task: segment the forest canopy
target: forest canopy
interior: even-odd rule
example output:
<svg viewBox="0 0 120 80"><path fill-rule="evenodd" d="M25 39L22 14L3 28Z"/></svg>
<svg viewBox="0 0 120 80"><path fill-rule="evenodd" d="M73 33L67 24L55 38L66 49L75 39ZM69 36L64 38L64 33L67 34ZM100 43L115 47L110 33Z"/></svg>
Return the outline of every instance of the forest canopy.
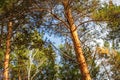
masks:
<svg viewBox="0 0 120 80"><path fill-rule="evenodd" d="M120 5L114 4L115 2L111 0L107 2L101 2L101 0L0 0L0 80L119 80L120 78L120 37L119 32L120 34Z"/></svg>

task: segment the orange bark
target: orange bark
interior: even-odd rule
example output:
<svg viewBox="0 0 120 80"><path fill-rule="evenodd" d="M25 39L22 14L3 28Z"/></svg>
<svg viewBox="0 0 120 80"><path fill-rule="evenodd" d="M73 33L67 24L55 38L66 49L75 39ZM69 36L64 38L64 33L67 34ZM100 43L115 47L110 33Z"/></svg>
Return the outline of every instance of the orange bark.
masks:
<svg viewBox="0 0 120 80"><path fill-rule="evenodd" d="M71 31L71 35L74 46L74 47L76 54L77 60L79 64L80 72L81 70L82 80L91 80L91 79L88 68L85 58L83 54L83 52L81 46L81 45L77 31L77 28L75 24L74 23L74 22L71 10L68 5L69 5L68 2L70 0L64 0L63 2L65 14L69 27L70 31Z"/></svg>
<svg viewBox="0 0 120 80"><path fill-rule="evenodd" d="M8 30L6 44L6 51L4 55L4 80L9 80L9 65L10 51L10 46L11 46L10 42L12 34L12 22L9 22L8 25Z"/></svg>

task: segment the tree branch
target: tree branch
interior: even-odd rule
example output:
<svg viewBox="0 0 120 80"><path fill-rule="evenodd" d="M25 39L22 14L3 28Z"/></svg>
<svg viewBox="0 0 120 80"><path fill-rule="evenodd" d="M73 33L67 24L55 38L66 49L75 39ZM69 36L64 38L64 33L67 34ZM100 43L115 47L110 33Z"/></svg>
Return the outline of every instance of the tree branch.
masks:
<svg viewBox="0 0 120 80"><path fill-rule="evenodd" d="M77 26L83 25L83 24L91 22L101 22L108 21L109 23L109 20L88 20L83 22L82 22L78 25Z"/></svg>

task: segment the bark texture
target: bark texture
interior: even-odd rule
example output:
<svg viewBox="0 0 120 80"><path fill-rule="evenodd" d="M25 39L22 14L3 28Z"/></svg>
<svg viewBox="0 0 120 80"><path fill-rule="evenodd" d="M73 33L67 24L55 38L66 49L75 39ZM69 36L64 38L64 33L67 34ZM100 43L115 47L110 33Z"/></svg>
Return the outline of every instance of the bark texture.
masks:
<svg viewBox="0 0 120 80"><path fill-rule="evenodd" d="M69 7L69 0L64 0L63 2L65 14L67 20L67 24L68 23L71 34L72 39L74 46L74 47L76 54L77 60L79 64L80 72L81 70L82 80L91 80L91 79L88 68L87 64L85 60L85 58L83 54L83 52L81 46L80 40L77 32L77 28L75 24L74 23L74 22L71 10Z"/></svg>
<svg viewBox="0 0 120 80"><path fill-rule="evenodd" d="M9 22L8 25L8 29L7 27L8 30L6 44L6 51L4 55L4 80L9 80L9 64L10 52L10 48L11 44L10 40L11 42L12 30L12 22Z"/></svg>

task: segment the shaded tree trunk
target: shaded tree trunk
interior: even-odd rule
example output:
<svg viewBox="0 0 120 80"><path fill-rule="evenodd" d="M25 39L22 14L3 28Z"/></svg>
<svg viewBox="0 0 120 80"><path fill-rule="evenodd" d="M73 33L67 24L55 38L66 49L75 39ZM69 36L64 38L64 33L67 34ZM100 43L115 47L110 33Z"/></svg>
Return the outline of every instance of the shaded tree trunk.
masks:
<svg viewBox="0 0 120 80"><path fill-rule="evenodd" d="M10 50L11 42L10 42L12 34L12 22L9 22L8 25L7 29L8 29L7 37L6 44L6 51L4 55L4 80L9 80L9 62L10 54Z"/></svg>
<svg viewBox="0 0 120 80"><path fill-rule="evenodd" d="M1 28L0 32L1 30L0 34L1 32L0 37L0 48L2 48L2 44L3 34L3 24L2 22Z"/></svg>
<svg viewBox="0 0 120 80"><path fill-rule="evenodd" d="M23 80L21 78L21 74L19 69L18 74L18 80Z"/></svg>
<svg viewBox="0 0 120 80"><path fill-rule="evenodd" d="M63 2L65 14L69 27L72 39L74 46L74 47L76 54L77 60L79 64L80 72L81 70L82 80L91 80L91 79L87 65L86 61L85 60L85 56L84 58L83 52L81 46L81 45L77 31L77 28L75 24L74 23L74 22L71 10L69 7L69 2L68 4L69 0L64 0Z"/></svg>

